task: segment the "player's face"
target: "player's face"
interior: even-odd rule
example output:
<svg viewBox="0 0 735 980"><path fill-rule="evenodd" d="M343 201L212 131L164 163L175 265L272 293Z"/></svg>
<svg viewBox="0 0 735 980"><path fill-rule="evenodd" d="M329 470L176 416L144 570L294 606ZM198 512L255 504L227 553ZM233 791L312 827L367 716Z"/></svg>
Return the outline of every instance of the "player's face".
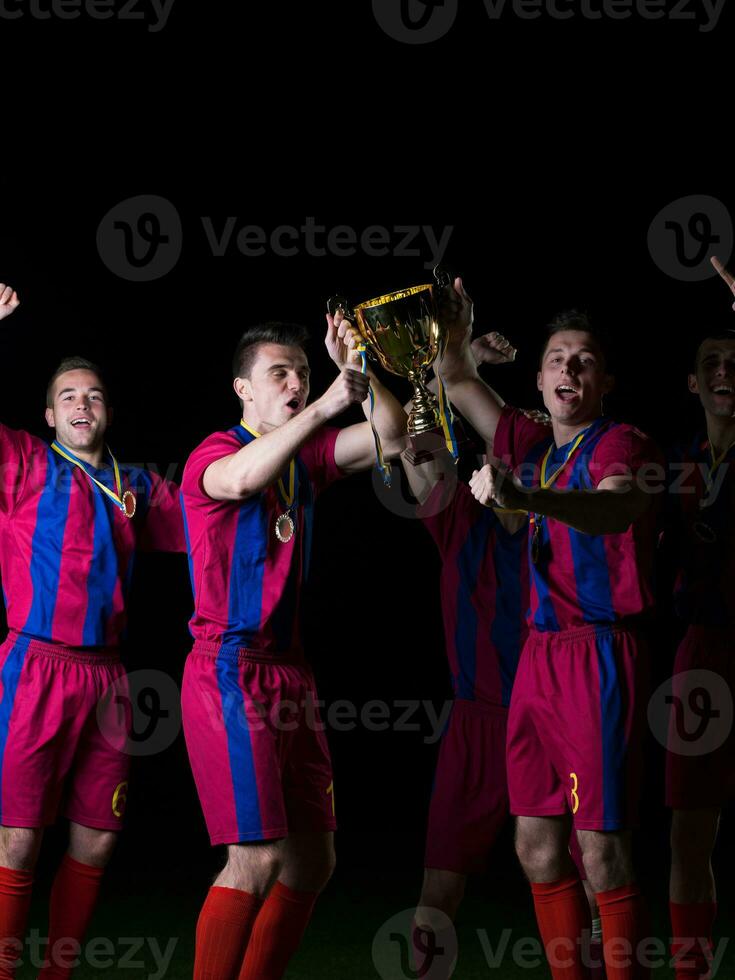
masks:
<svg viewBox="0 0 735 980"><path fill-rule="evenodd" d="M705 412L717 417L735 417L735 340L725 339L721 340L709 339L703 342L697 354L697 367L696 374L689 374L689 391L698 395Z"/></svg>
<svg viewBox="0 0 735 980"><path fill-rule="evenodd" d="M602 397L612 389L613 380L605 371L604 358L594 338L585 331L569 330L553 334L550 338L543 356L541 368L537 375L537 387L542 392L544 403L552 420L568 425L575 425L595 418L600 414Z"/></svg>
<svg viewBox="0 0 735 980"><path fill-rule="evenodd" d="M310 371L306 355L300 347L270 344L260 345L253 364L250 378L245 380L241 393L248 414L254 415L261 427L265 430L280 426L303 411L309 395Z"/></svg>
<svg viewBox="0 0 735 980"><path fill-rule="evenodd" d="M88 452L97 449L102 444L108 421L108 409L103 385L100 379L95 373L82 369L65 372L55 380L53 396L53 407L46 410L46 419L49 425L55 427L57 440L63 445L74 451Z"/></svg>

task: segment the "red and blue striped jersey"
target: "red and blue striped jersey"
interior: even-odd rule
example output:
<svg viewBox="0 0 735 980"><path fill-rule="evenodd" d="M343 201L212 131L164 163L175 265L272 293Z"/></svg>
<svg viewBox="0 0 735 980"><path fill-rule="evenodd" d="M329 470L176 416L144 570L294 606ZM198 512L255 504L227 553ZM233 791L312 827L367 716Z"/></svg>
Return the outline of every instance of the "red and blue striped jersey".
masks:
<svg viewBox="0 0 735 980"><path fill-rule="evenodd" d="M690 446L678 448L671 453L668 463L669 473L665 528L664 533L667 540L667 554L671 554L675 567L674 599L677 613L686 623L711 626L726 626L735 623L735 455L735 446L731 447L713 474L710 445L706 435L699 435Z"/></svg>
<svg viewBox="0 0 735 980"><path fill-rule="evenodd" d="M531 577L529 627L541 631L557 631L584 626L628 621L651 613L654 605L653 582L653 564L655 545L655 508L651 507L622 534L591 535L578 531L559 521L546 517L541 520L537 562L529 562ZM643 467L661 460L660 453L649 438L632 426L615 422L603 416L588 426L585 436L554 484L556 490L593 490L605 478L615 475L636 474ZM539 486L542 461L550 446L552 450L547 466L547 477L564 462L572 444L556 448L549 427L526 417L521 411L505 406L495 436L493 453L514 471L524 485L534 489Z"/></svg>
<svg viewBox="0 0 735 980"><path fill-rule="evenodd" d="M529 585L527 551L527 524L512 534L505 529L492 509L479 505L466 485L458 483L449 502L442 501L442 485L438 483L421 509L423 522L435 541L442 559L440 590L447 653L455 696L461 699L481 701L493 705L508 706L521 648L528 634L525 618L529 600Z"/></svg>
<svg viewBox="0 0 735 980"><path fill-rule="evenodd" d="M136 513L130 520L85 473L35 436L0 425L0 565L9 628L43 641L78 647L117 647L125 625L125 605L137 548L185 552L185 545L178 486L144 469L120 465L120 474L123 490L132 490L136 498ZM83 463L96 479L115 491L114 474L111 468L96 469Z"/></svg>
<svg viewBox="0 0 735 980"><path fill-rule="evenodd" d="M207 495L202 485L206 468L219 459L233 454L256 437L239 425L226 432L218 432L206 438L191 455L185 467L182 485L182 498L195 610L189 625L195 639L245 648L272 656L303 654L300 617L301 583L307 576L310 557L314 502L319 492L341 475L333 456L339 428L320 428L300 449L295 460L294 503L290 513L296 528L288 543L279 541L275 533L276 520L286 509L275 484L241 501L215 501ZM288 485L288 471L282 476Z"/></svg>

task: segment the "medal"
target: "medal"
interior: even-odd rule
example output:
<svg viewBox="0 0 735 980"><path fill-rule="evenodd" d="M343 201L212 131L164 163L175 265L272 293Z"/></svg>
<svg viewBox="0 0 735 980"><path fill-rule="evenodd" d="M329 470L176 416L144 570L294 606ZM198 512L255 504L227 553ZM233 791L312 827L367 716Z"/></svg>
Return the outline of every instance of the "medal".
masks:
<svg viewBox="0 0 735 980"><path fill-rule="evenodd" d="M285 511L277 517L275 524L275 534L278 541L282 543L288 543L292 538L295 532L295 522L291 516L291 512L296 494L296 470L295 457L289 461L289 485L287 490L281 477L278 478L276 486L278 494L284 507ZM243 418L239 424L247 431L258 438L262 435L249 426Z"/></svg>
<svg viewBox="0 0 735 980"><path fill-rule="evenodd" d="M128 489L123 494L119 466L108 446L107 450L113 463L113 467L116 492L94 477L89 471L86 464L66 451L54 440L51 445L52 450L83 471L95 485L111 499L127 518L132 518L136 510L136 498L133 492Z"/></svg>
<svg viewBox="0 0 735 980"><path fill-rule="evenodd" d="M122 510L126 517L130 519L135 515L137 504L135 494L130 490L126 490L122 496Z"/></svg>
<svg viewBox="0 0 735 980"><path fill-rule="evenodd" d="M289 513L285 512L277 518L275 526L275 533L278 540L282 543L288 543L291 539L295 530L294 522Z"/></svg>

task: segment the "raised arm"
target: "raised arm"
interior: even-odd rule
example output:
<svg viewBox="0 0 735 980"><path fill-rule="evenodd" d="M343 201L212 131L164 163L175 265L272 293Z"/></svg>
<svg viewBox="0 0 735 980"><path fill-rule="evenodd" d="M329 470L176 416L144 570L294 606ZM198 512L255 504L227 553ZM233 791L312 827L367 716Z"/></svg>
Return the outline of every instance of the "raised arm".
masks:
<svg viewBox="0 0 735 980"><path fill-rule="evenodd" d="M315 402L289 421L245 445L237 452L213 462L204 472L203 485L206 493L215 500L241 500L260 492L275 481L300 448L319 427L338 415L351 405L361 403L366 397L368 379L357 371L345 367L324 394Z"/></svg>
<svg viewBox="0 0 735 980"><path fill-rule="evenodd" d="M471 340L473 317L472 301L464 289L461 278L458 277L444 292L440 302L439 316L449 335L446 349L441 360L435 364L435 369L441 376L446 386L449 399L457 409L471 424L486 443L492 445L504 403L503 399L479 377Z"/></svg>
<svg viewBox="0 0 735 980"><path fill-rule="evenodd" d="M380 437L383 454L387 460L398 456L406 447L406 413L397 398L383 385L378 377L368 368L366 378L372 384L374 399L373 423ZM375 462L375 444L370 421L370 401L367 393L362 406L367 421L349 426L341 430L335 444L335 461L343 472L350 473L370 468ZM325 343L330 357L341 370L361 371L362 361L357 349L362 340L358 332L339 309L333 317L327 313L327 332Z"/></svg>

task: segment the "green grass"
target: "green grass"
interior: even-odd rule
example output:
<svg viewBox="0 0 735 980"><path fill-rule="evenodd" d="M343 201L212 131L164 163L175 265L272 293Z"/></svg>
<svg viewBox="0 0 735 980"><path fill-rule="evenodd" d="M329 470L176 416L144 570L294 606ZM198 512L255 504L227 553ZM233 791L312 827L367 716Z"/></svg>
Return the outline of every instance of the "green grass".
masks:
<svg viewBox="0 0 735 980"><path fill-rule="evenodd" d="M73 975L79 980L101 977L143 978L164 977L168 980L189 980L192 974L194 930L200 904L207 887L205 879L194 883L181 878L151 889L144 876L121 880L112 873L89 934L94 937L105 937L116 946L118 957L131 949L126 937L148 937L135 958L138 966L119 964L104 968L83 963ZM373 962L373 940L380 927L393 915L413 905L419 880L387 871L383 877L362 869L336 877L322 897L302 946L287 973L288 980L375 980L380 976ZM500 980L525 980L550 976L545 966L530 968L515 964L509 953L494 970L487 965L477 930L486 930L488 942L495 948L504 928L511 930L508 950L520 939L537 937L529 895L518 879L494 881L488 878L474 883L461 909L458 924L460 954L454 977L461 980L496 977ZM48 881L39 883L31 915L31 927L45 928ZM668 933L665 896L658 894L653 900L653 934L664 939ZM167 970L157 973L150 943L153 938L164 951L171 938L177 941ZM729 948L717 977L721 980L735 980L732 952ZM718 938L733 920L729 909L720 911ZM17 972L20 980L35 977L37 972L28 965ZM398 967L382 975L388 980L402 980L403 972ZM653 976L665 978L674 977L671 969L661 968Z"/></svg>

